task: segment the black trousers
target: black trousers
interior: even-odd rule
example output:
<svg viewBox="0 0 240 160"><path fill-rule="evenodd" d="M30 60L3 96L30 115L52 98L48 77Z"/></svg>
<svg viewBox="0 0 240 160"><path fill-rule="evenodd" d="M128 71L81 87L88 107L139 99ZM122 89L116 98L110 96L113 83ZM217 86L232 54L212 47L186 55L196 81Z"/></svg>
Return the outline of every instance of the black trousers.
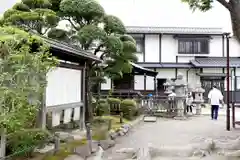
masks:
<svg viewBox="0 0 240 160"><path fill-rule="evenodd" d="M217 121L218 115L219 105L212 105L211 108L211 117L212 119L216 119Z"/></svg>
<svg viewBox="0 0 240 160"><path fill-rule="evenodd" d="M192 112L192 105L187 105L187 112Z"/></svg>

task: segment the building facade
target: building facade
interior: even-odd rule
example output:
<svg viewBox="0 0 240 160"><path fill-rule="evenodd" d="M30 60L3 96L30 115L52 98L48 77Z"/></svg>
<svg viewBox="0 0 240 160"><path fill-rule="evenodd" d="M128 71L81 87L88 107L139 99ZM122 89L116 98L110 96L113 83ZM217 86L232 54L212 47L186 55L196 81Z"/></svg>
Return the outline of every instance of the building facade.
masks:
<svg viewBox="0 0 240 160"><path fill-rule="evenodd" d="M152 77L144 75L134 75L134 85L131 89L142 92L144 94L151 92L158 94L162 94L164 90L163 84L166 82L166 79L175 79L178 73L182 73L189 86L194 88L200 82L207 92L213 85L217 85L223 92L226 91L226 63L227 41L226 37L221 28L200 28L178 27L127 27L128 34L132 35L135 40L136 40L137 46L138 65L158 72L157 77ZM240 88L240 78L236 78L240 75L240 68L238 68L240 64L240 46L234 38L230 38L229 42L230 54L230 65L231 69L230 72L231 76L230 87L231 91L238 91ZM102 85L102 90L106 90L111 88L111 81L109 78L106 83Z"/></svg>

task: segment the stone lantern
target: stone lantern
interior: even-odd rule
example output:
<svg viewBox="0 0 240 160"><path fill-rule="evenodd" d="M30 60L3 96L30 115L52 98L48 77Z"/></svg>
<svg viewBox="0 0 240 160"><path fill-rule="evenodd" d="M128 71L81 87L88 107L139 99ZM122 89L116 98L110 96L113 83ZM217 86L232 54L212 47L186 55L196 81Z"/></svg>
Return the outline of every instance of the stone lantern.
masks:
<svg viewBox="0 0 240 160"><path fill-rule="evenodd" d="M185 105L184 104L184 103L186 99L186 88L187 84L185 80L183 78L183 74L181 73L180 72L177 76L177 78L173 84L172 84L175 89L175 94L176 94L175 98L176 102L177 115L176 115L175 119L182 119L180 120L186 119L184 112Z"/></svg>
<svg viewBox="0 0 240 160"><path fill-rule="evenodd" d="M201 105L204 103L203 94L205 91L201 86L201 83L197 83L196 87L193 91L193 92L195 95L194 103L196 104L196 115L200 115L201 113Z"/></svg>
<svg viewBox="0 0 240 160"><path fill-rule="evenodd" d="M163 84L165 89L164 94L168 95L172 93L173 85L172 87L173 81L171 79L167 79L165 83Z"/></svg>

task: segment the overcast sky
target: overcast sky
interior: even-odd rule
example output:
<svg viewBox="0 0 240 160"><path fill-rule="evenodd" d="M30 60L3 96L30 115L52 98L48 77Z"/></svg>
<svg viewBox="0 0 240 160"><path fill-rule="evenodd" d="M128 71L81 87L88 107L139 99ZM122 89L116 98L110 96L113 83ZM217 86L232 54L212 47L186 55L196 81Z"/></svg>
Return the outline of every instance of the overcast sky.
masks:
<svg viewBox="0 0 240 160"><path fill-rule="evenodd" d="M189 8L187 4L181 3L181 0L98 0L102 5L105 9L108 14L112 14L117 16L123 21L125 25L130 26L149 26L180 27L221 27L225 31L231 31L231 23L229 14L226 9L216 2L212 10L204 13L198 11L192 12ZM0 14L1 14L19 0L0 0Z"/></svg>

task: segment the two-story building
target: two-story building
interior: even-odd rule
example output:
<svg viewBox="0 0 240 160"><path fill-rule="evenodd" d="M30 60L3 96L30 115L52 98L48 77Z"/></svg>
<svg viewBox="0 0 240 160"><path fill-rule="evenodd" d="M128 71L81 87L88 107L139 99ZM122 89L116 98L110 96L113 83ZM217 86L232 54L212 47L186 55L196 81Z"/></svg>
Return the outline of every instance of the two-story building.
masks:
<svg viewBox="0 0 240 160"><path fill-rule="evenodd" d="M152 77L144 75L132 75L132 78L127 78L126 82L130 80L132 85L128 85L126 89L142 92L144 94L149 93L157 93L161 95L164 91L164 87L163 85L167 79L175 79L178 73L182 73L185 79L191 87L195 87L197 83L201 82L202 86L206 89L206 94L212 86L214 84L218 86L222 91L226 91L226 38L221 28L201 28L179 27L127 27L128 33L132 35L136 41L137 47L138 65L158 72L157 77ZM240 89L240 78L233 78L236 76L240 76L240 53L240 46L234 38L230 38L230 51L231 83L230 83L232 92ZM107 90L111 88L111 81L109 78L106 83L102 85L102 90Z"/></svg>

